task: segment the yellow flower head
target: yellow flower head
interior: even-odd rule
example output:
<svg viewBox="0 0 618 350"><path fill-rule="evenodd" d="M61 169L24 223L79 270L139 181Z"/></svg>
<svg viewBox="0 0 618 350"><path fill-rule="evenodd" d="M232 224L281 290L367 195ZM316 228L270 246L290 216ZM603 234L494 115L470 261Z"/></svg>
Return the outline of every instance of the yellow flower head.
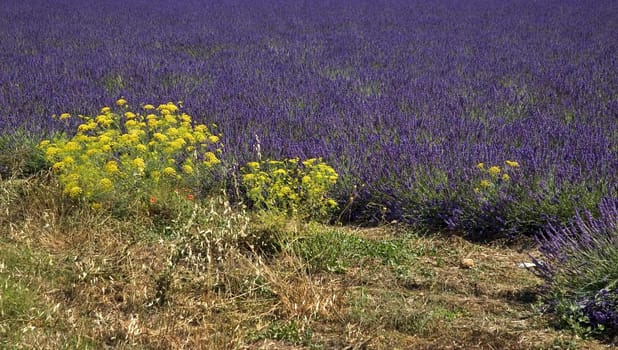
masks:
<svg viewBox="0 0 618 350"><path fill-rule="evenodd" d="M106 106L101 109L101 113L104 114L111 112L111 108L107 106Z"/></svg>
<svg viewBox="0 0 618 350"><path fill-rule="evenodd" d="M109 173L114 173L119 172L119 170L117 162L113 160L109 161L108 161L105 166L105 171Z"/></svg>
<svg viewBox="0 0 618 350"><path fill-rule="evenodd" d="M208 137L209 142L215 144L213 143L217 143L219 141L219 137L215 135L212 135Z"/></svg>
<svg viewBox="0 0 618 350"><path fill-rule="evenodd" d="M145 161L141 158L138 157L138 158L133 159L132 164L134 167L140 170L143 170L145 167Z"/></svg>
<svg viewBox="0 0 618 350"><path fill-rule="evenodd" d="M168 102L166 105L166 110L167 108L170 112L174 112L178 111L178 107L173 103L172 102Z"/></svg>
<svg viewBox="0 0 618 350"><path fill-rule="evenodd" d="M510 176L509 175L505 173L505 174L502 175L502 179L505 181L509 181L510 180Z"/></svg>
<svg viewBox="0 0 618 350"><path fill-rule="evenodd" d="M163 169L163 174L170 176L172 176L176 175L176 172L174 168L170 167L167 167Z"/></svg>
<svg viewBox="0 0 618 350"><path fill-rule="evenodd" d="M156 108L151 104L147 104L143 106L143 109L147 110L151 110Z"/></svg>
<svg viewBox="0 0 618 350"><path fill-rule="evenodd" d="M193 169L190 165L186 164L184 165L183 165L182 169L184 173L188 174L192 174L193 173Z"/></svg>
<svg viewBox="0 0 618 350"><path fill-rule="evenodd" d="M154 139L160 142L163 142L167 140L167 136L161 133L154 133L153 136Z"/></svg>
<svg viewBox="0 0 618 350"><path fill-rule="evenodd" d="M213 152L206 152L204 155L204 159L203 163L208 167L212 167L215 163L216 164L220 163L220 161Z"/></svg>
<svg viewBox="0 0 618 350"><path fill-rule="evenodd" d="M112 188L113 186L113 182L108 178L104 178L100 180L99 183L104 190L108 190Z"/></svg>
<svg viewBox="0 0 618 350"><path fill-rule="evenodd" d="M65 166L65 165L61 160L61 162L57 162L53 164L52 168L55 172L56 171L63 169Z"/></svg>
<svg viewBox="0 0 618 350"><path fill-rule="evenodd" d="M83 191L81 187L78 186L74 186L68 189L68 195L73 198L75 198L79 196Z"/></svg>
<svg viewBox="0 0 618 350"><path fill-rule="evenodd" d="M491 187L493 184L489 181L485 179L483 180L481 180L480 185L484 188Z"/></svg>
<svg viewBox="0 0 618 350"><path fill-rule="evenodd" d="M191 117L187 114L186 113L182 113L182 115L180 117L181 121L186 122L191 122Z"/></svg>
<svg viewBox="0 0 618 350"><path fill-rule="evenodd" d="M513 167L515 168L520 166L518 162L517 161L513 161L507 160L505 162L508 166Z"/></svg>
<svg viewBox="0 0 618 350"><path fill-rule="evenodd" d="M138 122L133 119L132 119L125 121L125 126L128 127L133 127L138 125Z"/></svg>
<svg viewBox="0 0 618 350"><path fill-rule="evenodd" d="M136 117L136 116L133 112L127 111L128 112L124 112L126 113L124 114L127 119L131 119Z"/></svg>
<svg viewBox="0 0 618 350"><path fill-rule="evenodd" d="M68 142L67 142L64 148L65 151L76 151L81 149L81 147L78 142L70 141Z"/></svg>
<svg viewBox="0 0 618 350"><path fill-rule="evenodd" d="M476 166L479 170L483 170L484 168L484 164L483 162L479 162Z"/></svg>
<svg viewBox="0 0 618 350"><path fill-rule="evenodd" d="M123 98L121 98L116 101L116 105L121 106L123 106L127 104L127 101Z"/></svg>
<svg viewBox="0 0 618 350"><path fill-rule="evenodd" d="M312 158L308 159L302 162L303 165L306 166L311 166L318 160L315 158Z"/></svg>
<svg viewBox="0 0 618 350"><path fill-rule="evenodd" d="M501 169L497 166L493 166L489 168L488 171L491 176L496 176L500 174L501 173Z"/></svg>
<svg viewBox="0 0 618 350"><path fill-rule="evenodd" d="M60 120L68 119L72 116L68 113L62 113L59 117Z"/></svg>
<svg viewBox="0 0 618 350"><path fill-rule="evenodd" d="M330 198L327 201L327 205L332 208L337 208L338 206L338 204L334 199Z"/></svg>

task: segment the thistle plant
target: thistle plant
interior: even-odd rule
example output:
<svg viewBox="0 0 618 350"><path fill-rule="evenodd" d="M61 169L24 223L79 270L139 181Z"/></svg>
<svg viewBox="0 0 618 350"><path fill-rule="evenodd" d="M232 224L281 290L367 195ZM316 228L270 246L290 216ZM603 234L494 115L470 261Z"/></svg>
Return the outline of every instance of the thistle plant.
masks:
<svg viewBox="0 0 618 350"><path fill-rule="evenodd" d="M330 213L338 207L337 202L328 196L328 191L337 183L338 175L335 170L320 159L314 158L301 161L297 158L282 160L271 160L247 163L242 169L242 185L248 198L255 208L270 210L303 217L321 219L327 218Z"/></svg>
<svg viewBox="0 0 618 350"><path fill-rule="evenodd" d="M74 199L81 199L91 203L94 208L105 206L116 206L123 200L154 204L180 196L190 200L202 192L203 183L212 173L220 162L218 155L222 149L219 135L213 133L206 125L193 123L192 117L182 111L179 106L171 102L155 107L149 104L143 105L139 111L132 111L125 99L118 99L115 110L104 106L96 117L77 115L80 120L75 135L69 138L64 134L41 142L40 146L63 187L63 193ZM62 121L74 118L66 113L56 117Z"/></svg>

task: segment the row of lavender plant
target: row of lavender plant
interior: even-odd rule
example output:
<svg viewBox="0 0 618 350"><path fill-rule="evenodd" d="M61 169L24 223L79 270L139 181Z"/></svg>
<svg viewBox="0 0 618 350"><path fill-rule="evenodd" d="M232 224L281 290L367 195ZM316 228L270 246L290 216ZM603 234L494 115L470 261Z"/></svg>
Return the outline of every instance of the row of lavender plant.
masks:
<svg viewBox="0 0 618 350"><path fill-rule="evenodd" d="M355 198L342 217L366 221L396 219L461 230L482 238L501 232L533 232L548 221L565 221L577 207L593 208L602 197L616 196L618 179L618 60L618 4L614 1L549 1L441 0L325 1L239 0L216 3L195 0L169 1L56 1L53 6L43 0L23 1L7 0L1 7L0 40L0 130L5 133L24 127L35 135L48 134L64 127L51 122L50 114L90 114L121 96L131 101L183 101L189 114L201 117L198 122L216 122L224 135L226 160L240 164L255 159L256 134L265 157L322 157L341 174L338 196L343 205L351 194ZM500 168L500 177L486 172L492 165ZM506 161L519 163L517 168L504 165Z"/></svg>
<svg viewBox="0 0 618 350"><path fill-rule="evenodd" d="M549 227L537 236L543 258L536 260L535 272L545 280L542 296L546 308L554 317L557 324L563 327L570 328L580 335L597 335L610 340L618 335L618 200L603 200L599 205L599 214L596 218L589 212L579 213L566 225L559 227Z"/></svg>

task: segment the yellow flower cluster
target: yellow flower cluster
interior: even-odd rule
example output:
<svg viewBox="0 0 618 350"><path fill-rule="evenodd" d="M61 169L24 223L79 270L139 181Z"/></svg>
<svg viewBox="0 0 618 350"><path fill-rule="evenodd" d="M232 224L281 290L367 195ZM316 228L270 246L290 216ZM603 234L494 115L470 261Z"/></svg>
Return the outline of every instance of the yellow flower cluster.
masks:
<svg viewBox="0 0 618 350"><path fill-rule="evenodd" d="M270 210L280 210L288 213L315 216L327 215L330 210L337 208L337 202L327 196L328 191L337 183L338 175L334 169L326 164L320 159L313 158L301 162L298 158L282 160L271 160L259 162L250 162L243 167L242 184L250 201L257 207Z"/></svg>
<svg viewBox="0 0 618 350"><path fill-rule="evenodd" d="M221 154L222 148L219 135L214 135L206 125L193 123L192 118L171 101L156 108L149 104L142 106L143 112L128 110L129 104L123 97L115 103L124 113L115 113L111 107L103 107L96 117L78 116L82 121L77 127L77 133L70 139L62 136L40 142L40 146L63 186L65 194L75 198L81 197L91 200L98 200L102 197L111 196L114 191L143 186L156 186L161 178L178 182L203 175L220 161L216 154ZM72 117L66 113L61 115L60 120Z"/></svg>
<svg viewBox="0 0 618 350"><path fill-rule="evenodd" d="M508 172L520 166L517 161L506 160L505 162L506 168L502 169L497 165L493 165L487 168L483 162L478 163L476 166L477 169L486 174L489 175L489 178L485 178L480 180L478 187L475 187L475 192L479 192L482 190L487 190L493 188L497 185L501 183L507 183L512 179Z"/></svg>

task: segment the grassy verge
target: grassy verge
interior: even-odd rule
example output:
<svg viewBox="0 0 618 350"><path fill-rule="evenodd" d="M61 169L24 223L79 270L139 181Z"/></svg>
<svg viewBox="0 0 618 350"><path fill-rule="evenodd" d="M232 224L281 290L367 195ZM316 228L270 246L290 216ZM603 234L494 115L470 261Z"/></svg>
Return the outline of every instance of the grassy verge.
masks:
<svg viewBox="0 0 618 350"><path fill-rule="evenodd" d="M409 228L392 226L364 229L307 224L265 215L253 216L216 201L195 210L193 215L163 233L151 217L118 217L65 201L55 181L43 176L17 182L3 181L0 188L0 348L94 349L104 347L158 349L469 349L526 349L603 348L602 344L553 329L536 310L536 291L542 282L529 271L516 266L528 260L532 249L474 244L456 237L418 235ZM462 259L472 259L473 267L462 264Z"/></svg>

